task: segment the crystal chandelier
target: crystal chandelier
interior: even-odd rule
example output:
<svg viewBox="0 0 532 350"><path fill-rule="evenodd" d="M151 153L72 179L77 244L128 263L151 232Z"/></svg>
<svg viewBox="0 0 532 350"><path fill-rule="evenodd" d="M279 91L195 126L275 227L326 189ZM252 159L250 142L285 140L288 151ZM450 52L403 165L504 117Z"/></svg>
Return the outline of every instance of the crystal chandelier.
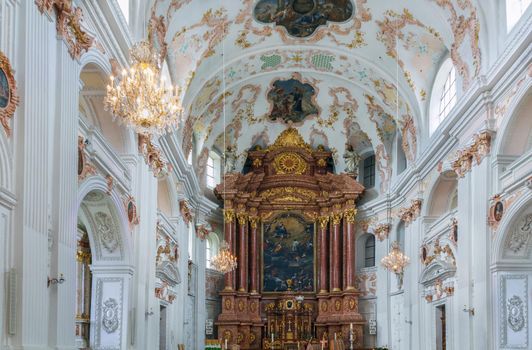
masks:
<svg viewBox="0 0 532 350"><path fill-rule="evenodd" d="M392 250L387 256L383 257L381 261L381 265L388 270L396 274L398 278L399 285L399 289L403 288L402 287L403 277L404 270L409 263L411 259L405 255L400 249L400 247L397 241L392 242Z"/></svg>
<svg viewBox="0 0 532 350"><path fill-rule="evenodd" d="M149 43L145 41L141 41L133 46L130 51L130 56L132 65L129 70L124 69L120 77L110 76L111 81L107 88L107 95L105 99L105 108L111 111L114 116L140 134L161 134L173 126L177 126L181 112L181 104L179 98L180 91L177 87L167 86L164 75L161 78L158 56Z"/></svg>
<svg viewBox="0 0 532 350"><path fill-rule="evenodd" d="M237 259L230 251L228 243L225 241L223 241L218 254L212 258L211 263L214 268L218 271L224 273L224 274L232 271L236 269L237 265Z"/></svg>

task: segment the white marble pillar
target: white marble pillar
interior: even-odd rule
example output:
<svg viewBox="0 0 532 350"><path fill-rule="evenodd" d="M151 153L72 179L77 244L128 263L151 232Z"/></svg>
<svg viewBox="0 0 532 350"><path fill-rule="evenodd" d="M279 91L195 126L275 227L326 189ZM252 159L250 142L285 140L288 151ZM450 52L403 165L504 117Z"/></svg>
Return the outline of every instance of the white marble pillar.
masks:
<svg viewBox="0 0 532 350"><path fill-rule="evenodd" d="M473 263L476 263L476 258L472 254L473 237L470 233L473 229L472 224L472 213L471 209L472 203L477 200L472 197L472 188L471 173L467 173L465 177L458 179L458 200L457 217L459 230L458 245L456 259L457 266L455 291L453 316L449 321L452 325L452 333L455 335L452 340L452 347L455 349L473 349L472 330L472 318L468 313L463 312L464 306L467 308L471 306L472 302L471 297L471 268Z"/></svg>
<svg viewBox="0 0 532 350"><path fill-rule="evenodd" d="M471 277L472 281L471 294L471 307L475 307L475 316L472 316L473 326L473 332L472 336L473 344L473 349L486 349L491 348L489 343L495 337L487 337L482 335L488 334L489 326L489 300L493 297L491 287L489 265L491 246L490 232L487 225L488 210L490 193L490 158L482 160L482 163L472 168L471 175L471 191L472 195L471 206L471 229L465 232L470 232L472 242L471 247L471 256L475 258L471 263ZM458 222L459 232L465 233L464 231ZM458 242L466 235L462 234ZM458 249L462 249L460 242Z"/></svg>
<svg viewBox="0 0 532 350"><path fill-rule="evenodd" d="M206 286L205 274L206 264L206 242L199 240L195 235L196 243L195 247L196 251L196 263L198 267L196 290L196 309L195 311L197 315L196 320L196 344L198 349L204 348L205 340L205 322L207 313L205 300L206 296L205 286Z"/></svg>
<svg viewBox="0 0 532 350"><path fill-rule="evenodd" d="M380 266L381 259L388 254L389 246L391 243L391 238L385 238L382 242L376 239L376 243L375 262L378 267L376 272L377 278L376 298L377 307L376 305L377 313L376 317L377 319L377 346L384 346L390 343L390 330L389 326L390 318L389 292L391 287L389 273L385 269ZM359 239L357 242L361 242Z"/></svg>
<svg viewBox="0 0 532 350"><path fill-rule="evenodd" d="M48 245L49 215L51 215L50 180L51 158L51 116L54 112L55 66L51 58L55 46L49 44L56 41L56 25L40 13L33 1L22 1L17 18L19 38L17 48L17 56L21 58L15 62L21 100L17 115L18 121L13 137L17 140L15 148L16 170L16 194L18 199L15 226L15 267L18 273L18 320L17 331L12 343L17 347L31 347L36 349L46 346L49 337L47 325L49 321L49 290L47 286L49 250Z"/></svg>
<svg viewBox="0 0 532 350"><path fill-rule="evenodd" d="M55 276L63 273L65 280L63 284L50 288L50 338L49 343L59 348L75 348L75 335L73 331L75 310L75 298L71 298L76 288L76 268L75 259L77 243L77 220L76 213L79 208L75 207L77 196L77 145L79 102L79 86L80 64L69 55L68 48L60 38L56 43L56 75L55 82L55 111L50 117L50 122L53 126L51 144L53 158L50 164L52 177L52 218L53 248L51 273Z"/></svg>
<svg viewBox="0 0 532 350"><path fill-rule="evenodd" d="M156 221L156 192L156 180L141 157L139 157L137 167L132 169L134 174L133 179L133 184L134 194L137 198L138 212L140 221L133 231L134 247L133 255L134 257L135 274L133 280L132 300L131 307L134 315L134 323L130 342L135 348L140 349L149 348L149 344L153 344L152 340L149 335L154 332L149 325L157 321L155 312L157 306L154 301L155 297L154 271L155 267ZM155 314L150 315L151 311Z"/></svg>

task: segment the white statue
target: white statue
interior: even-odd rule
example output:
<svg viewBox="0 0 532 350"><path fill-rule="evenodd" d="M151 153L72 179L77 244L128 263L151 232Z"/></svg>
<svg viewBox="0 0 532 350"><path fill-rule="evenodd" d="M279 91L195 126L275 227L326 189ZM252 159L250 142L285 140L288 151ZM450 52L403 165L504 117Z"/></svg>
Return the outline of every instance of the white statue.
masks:
<svg viewBox="0 0 532 350"><path fill-rule="evenodd" d="M234 171L236 166L237 157L236 152L230 144L226 148L224 155L225 164L224 165L224 173L230 173Z"/></svg>
<svg viewBox="0 0 532 350"><path fill-rule="evenodd" d="M343 157L345 161L345 172L349 174L353 174L356 177L358 174L358 166L360 159L360 157L356 151L354 151L353 146L349 144L346 144L346 148Z"/></svg>

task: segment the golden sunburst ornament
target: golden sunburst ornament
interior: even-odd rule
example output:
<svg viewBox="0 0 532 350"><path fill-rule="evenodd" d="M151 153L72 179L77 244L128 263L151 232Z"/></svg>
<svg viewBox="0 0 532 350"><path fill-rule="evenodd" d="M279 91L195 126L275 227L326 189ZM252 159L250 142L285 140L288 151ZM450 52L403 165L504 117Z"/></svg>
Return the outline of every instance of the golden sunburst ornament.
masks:
<svg viewBox="0 0 532 350"><path fill-rule="evenodd" d="M283 153L276 157L274 161L274 165L277 174L295 174L300 175L306 172L307 168L307 164L303 158L299 155L295 153L291 152L286 152L288 153Z"/></svg>

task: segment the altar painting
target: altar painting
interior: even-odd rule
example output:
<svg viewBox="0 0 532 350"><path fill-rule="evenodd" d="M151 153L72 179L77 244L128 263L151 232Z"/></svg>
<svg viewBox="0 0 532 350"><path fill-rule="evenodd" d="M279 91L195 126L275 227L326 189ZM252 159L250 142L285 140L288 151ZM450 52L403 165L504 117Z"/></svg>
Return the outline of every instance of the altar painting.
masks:
<svg viewBox="0 0 532 350"><path fill-rule="evenodd" d="M284 213L277 216L271 221L263 223L263 265L263 292L284 292L290 290L297 292L314 292L315 271L314 264L314 223L308 222L300 215L296 213Z"/></svg>

